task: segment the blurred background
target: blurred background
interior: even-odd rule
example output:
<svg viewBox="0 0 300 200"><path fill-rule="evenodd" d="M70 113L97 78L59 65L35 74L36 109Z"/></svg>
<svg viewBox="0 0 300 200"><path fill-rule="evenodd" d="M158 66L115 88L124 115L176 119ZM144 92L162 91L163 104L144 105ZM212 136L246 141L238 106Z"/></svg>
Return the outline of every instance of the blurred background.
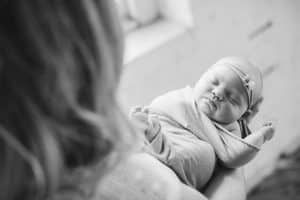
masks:
<svg viewBox="0 0 300 200"><path fill-rule="evenodd" d="M300 86L300 1L296 0L164 0L116 0L126 37L124 72L121 81L119 92L124 111L128 112L131 106L148 104L154 97L172 89L182 88L187 85L193 85L207 68L219 59L225 56L242 56L247 58L258 65L264 74L264 100L260 112L250 125L252 129L267 121L272 121L276 127L276 133L274 138L264 146L256 158L246 166L247 190L257 192L259 183L273 184L268 177L284 165L280 162L291 155L297 158L295 151L300 145L300 94L298 86ZM292 177L298 174L299 179L300 168L299 166ZM281 180L276 179L272 181L277 182Z"/></svg>

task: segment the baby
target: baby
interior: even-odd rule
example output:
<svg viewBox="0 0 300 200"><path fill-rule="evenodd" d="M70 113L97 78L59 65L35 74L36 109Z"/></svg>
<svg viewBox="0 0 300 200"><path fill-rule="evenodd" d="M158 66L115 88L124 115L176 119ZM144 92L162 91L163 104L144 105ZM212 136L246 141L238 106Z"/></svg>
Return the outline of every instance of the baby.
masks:
<svg viewBox="0 0 300 200"><path fill-rule="evenodd" d="M174 170L175 172L183 182L201 191L211 177L216 165L217 160L224 166L230 168L240 167L250 161L256 155L263 143L271 139L274 133L274 128L271 123L264 124L259 130L251 133L247 125L247 120L257 112L257 107L262 99L262 90L263 82L261 73L258 68L246 60L238 57L227 57L220 60L207 70L193 88L189 86L179 90L171 91L154 99L149 106L143 108L139 107L134 108L131 113L131 117L140 124L147 138L147 143L151 148L151 153L161 161ZM209 152L208 146L212 148L213 153Z"/></svg>

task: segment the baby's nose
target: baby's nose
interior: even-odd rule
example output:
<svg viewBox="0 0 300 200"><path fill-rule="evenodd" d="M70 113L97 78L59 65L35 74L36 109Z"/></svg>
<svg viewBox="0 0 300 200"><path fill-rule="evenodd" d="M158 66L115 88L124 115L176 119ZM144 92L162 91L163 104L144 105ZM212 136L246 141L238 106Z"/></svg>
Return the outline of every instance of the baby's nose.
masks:
<svg viewBox="0 0 300 200"><path fill-rule="evenodd" d="M213 89L212 94L213 95L213 99L216 100L222 101L224 98L224 94L223 96L224 92L223 89L221 87L217 87Z"/></svg>

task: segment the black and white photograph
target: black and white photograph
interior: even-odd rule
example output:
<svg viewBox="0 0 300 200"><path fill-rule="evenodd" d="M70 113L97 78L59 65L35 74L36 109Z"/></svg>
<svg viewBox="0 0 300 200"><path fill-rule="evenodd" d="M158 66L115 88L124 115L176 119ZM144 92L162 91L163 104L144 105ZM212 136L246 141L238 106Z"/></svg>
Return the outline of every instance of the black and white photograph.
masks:
<svg viewBox="0 0 300 200"><path fill-rule="evenodd" d="M0 0L0 200L298 200L300 196L300 88L300 1L296 0Z"/></svg>

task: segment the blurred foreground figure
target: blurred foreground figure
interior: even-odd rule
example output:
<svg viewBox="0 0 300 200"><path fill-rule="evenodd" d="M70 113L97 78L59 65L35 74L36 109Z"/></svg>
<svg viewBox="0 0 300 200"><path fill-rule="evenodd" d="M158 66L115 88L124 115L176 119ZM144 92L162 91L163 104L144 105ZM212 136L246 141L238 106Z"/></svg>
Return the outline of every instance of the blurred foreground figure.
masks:
<svg viewBox="0 0 300 200"><path fill-rule="evenodd" d="M35 197L41 198L49 195L71 180L74 187L86 176L77 168L89 168L94 165L100 165L96 176L100 178L108 167L114 163L109 156L112 152L123 152L133 140L133 132L120 111L116 102L115 93L119 78L122 60L122 38L118 23L109 1L44 1L34 0L28 1L10 0L1 2L0 9L0 97L0 155L1 159L0 170L0 199L31 199ZM118 153L116 160L122 155Z"/></svg>

